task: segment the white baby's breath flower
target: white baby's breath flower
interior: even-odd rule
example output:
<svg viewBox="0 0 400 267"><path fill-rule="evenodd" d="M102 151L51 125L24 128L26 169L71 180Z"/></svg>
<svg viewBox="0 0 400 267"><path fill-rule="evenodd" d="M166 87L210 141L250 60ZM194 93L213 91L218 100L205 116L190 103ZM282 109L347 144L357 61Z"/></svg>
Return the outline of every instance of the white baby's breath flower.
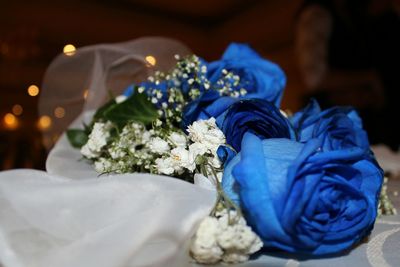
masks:
<svg viewBox="0 0 400 267"><path fill-rule="evenodd" d="M174 145L177 147L186 147L187 145L187 140L185 135L176 132L172 132L169 137L169 138L173 144Z"/></svg>
<svg viewBox="0 0 400 267"><path fill-rule="evenodd" d="M260 239L251 229L246 223L243 217L238 217L235 211L229 211L229 216L227 210L224 210L216 214L217 217L211 217L209 216L202 221L192 241L191 247L190 247L193 258L200 263L208 263L206 264L216 263L221 260L226 263L239 263L248 260L249 256L259 250L264 245Z"/></svg>
<svg viewBox="0 0 400 267"><path fill-rule="evenodd" d="M98 173L102 173L111 171L112 166L112 162L109 160L105 158L99 158L98 160L94 162L94 167L95 169Z"/></svg>
<svg viewBox="0 0 400 267"><path fill-rule="evenodd" d="M92 131L89 136L88 138L88 142L81 148L81 152L85 157L90 158L95 158L99 156L100 156L102 148L107 144L107 141L110 136L110 132L109 132L113 124L109 122L105 123L96 122L93 127Z"/></svg>
<svg viewBox="0 0 400 267"><path fill-rule="evenodd" d="M246 262L249 258L249 255L238 252L232 251L228 251L230 252L225 252L222 257L222 261L226 263L233 264Z"/></svg>
<svg viewBox="0 0 400 267"><path fill-rule="evenodd" d="M193 122L193 124L188 127L189 137L193 142L197 142L205 145L209 149L211 153L215 153L219 146L225 143L225 137L223 133L217 126L215 122L215 118L211 118L207 120L200 120Z"/></svg>
<svg viewBox="0 0 400 267"><path fill-rule="evenodd" d="M208 148L204 145L200 143L194 143L190 145L189 148L190 154L191 152L193 156L196 160L197 156L201 156L207 153L208 152Z"/></svg>
<svg viewBox="0 0 400 267"><path fill-rule="evenodd" d="M257 240L257 235L247 226L245 220L241 216L235 224L229 224L229 218L227 213L218 220L220 230L217 235L217 240L221 247L225 250L239 250L245 252L250 249L253 245L262 244ZM234 217L237 215L231 211L230 217Z"/></svg>
<svg viewBox="0 0 400 267"><path fill-rule="evenodd" d="M96 151L91 150L88 144L85 144L85 145L81 147L80 152L81 154L87 158L91 159L96 158L99 156L100 156L101 153Z"/></svg>
<svg viewBox="0 0 400 267"><path fill-rule="evenodd" d="M156 138L152 138L148 144L148 146L152 152L159 154L162 154L168 152L170 149L170 147L167 141L164 140L159 137L154 137Z"/></svg>
<svg viewBox="0 0 400 267"><path fill-rule="evenodd" d="M208 129L207 125L204 120L200 120L193 122L190 126L189 125L187 130L189 134L189 138L194 142L198 142L200 143L205 141L204 138L205 133L209 130Z"/></svg>
<svg viewBox="0 0 400 267"><path fill-rule="evenodd" d="M195 235L192 240L190 248L191 253L193 257L198 263L211 264L216 263L220 261L223 254L223 250L221 248L218 244L216 239L216 235L218 230L218 221L216 218L208 216L201 222Z"/></svg>
<svg viewBox="0 0 400 267"><path fill-rule="evenodd" d="M194 171L195 167L196 169L195 159L191 153L186 148L180 147L178 147L171 150L171 157L174 163L174 167L176 171L180 171L182 168L186 168L190 171Z"/></svg>
<svg viewBox="0 0 400 267"><path fill-rule="evenodd" d="M111 147L108 149L109 155L110 153L111 158L115 159L124 157L126 154L126 152L124 150L117 146L118 147L113 146L115 147Z"/></svg>
<svg viewBox="0 0 400 267"><path fill-rule="evenodd" d="M162 126L162 121L158 119L155 121L155 125L159 127Z"/></svg>
<svg viewBox="0 0 400 267"><path fill-rule="evenodd" d="M171 158L167 158L163 159L161 158L159 158L155 160L157 170L160 174L164 174L169 175L173 174L175 170L173 165L173 161Z"/></svg>
<svg viewBox="0 0 400 267"><path fill-rule="evenodd" d="M143 131L142 138L142 144L145 144L149 142L152 135L150 131L145 131L144 133Z"/></svg>
<svg viewBox="0 0 400 267"><path fill-rule="evenodd" d="M135 153L136 151L136 146L137 145L133 144L129 146L128 149L130 153Z"/></svg>
<svg viewBox="0 0 400 267"><path fill-rule="evenodd" d="M128 97L124 95L120 95L115 98L116 103L120 103L124 102L127 98Z"/></svg>

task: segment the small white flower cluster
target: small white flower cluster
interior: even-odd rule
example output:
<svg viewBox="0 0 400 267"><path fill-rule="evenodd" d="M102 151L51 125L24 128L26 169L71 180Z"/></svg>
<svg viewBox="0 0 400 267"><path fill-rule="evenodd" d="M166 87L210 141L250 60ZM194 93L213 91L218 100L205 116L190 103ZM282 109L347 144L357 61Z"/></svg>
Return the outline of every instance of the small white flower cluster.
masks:
<svg viewBox="0 0 400 267"><path fill-rule="evenodd" d="M241 80L240 76L232 72L225 69L223 69L221 75L221 79L217 80L215 85L215 89L218 90L221 96L229 96L237 98L238 97L243 96L247 94L247 90L246 89L242 87Z"/></svg>
<svg viewBox="0 0 400 267"><path fill-rule="evenodd" d="M112 128L112 124L108 122L104 123L98 122L96 123L95 123L86 143L81 149L81 154L90 159L96 158L100 156L102 152L103 147L105 147L110 136L110 129Z"/></svg>
<svg viewBox="0 0 400 267"><path fill-rule="evenodd" d="M246 223L245 219L237 215L235 211L229 211L229 215L226 209L215 217L208 216L201 222L192 240L190 251L192 256L198 263L209 264L213 264L222 261L226 263L239 263L247 261L250 255L256 252L262 248L263 244L261 240Z"/></svg>
<svg viewBox="0 0 400 267"><path fill-rule="evenodd" d="M176 173L179 174L187 170L193 173L197 166L198 160L201 156L215 168L220 168L221 164L216 153L219 146L225 143L225 137L222 131L217 126L213 117L209 119L196 121L190 126L188 128L190 144L184 140L185 137L173 132L169 137L170 142L174 143L174 148L169 151L170 147L166 140L159 138L153 142L150 142L150 147L154 147L152 152L162 152L164 156L155 160L156 168L159 173L169 175ZM162 151L158 150L162 147Z"/></svg>
<svg viewBox="0 0 400 267"><path fill-rule="evenodd" d="M83 156L93 161L95 170L99 173L126 173L139 171L169 175L186 176L190 179L196 170L201 170L206 176L211 177L212 172L211 168L218 169L222 166L217 154L217 150L220 145L225 144L225 137L223 133L217 126L214 118L206 120L200 120L193 123L188 129L189 135L184 134L183 132L176 128L163 127L164 123L158 120L153 123L153 129L147 130L142 124L133 122L125 125L120 133L110 133L113 128L116 132L118 128L111 123L96 122L90 135L87 143L82 147L81 152ZM198 165L204 165L205 162L212 166L207 165L200 169ZM221 172L217 172L219 177L221 177Z"/></svg>
<svg viewBox="0 0 400 267"><path fill-rule="evenodd" d="M118 136L113 139L103 152L102 156L94 159L94 166L96 171L100 173L113 172L121 173L133 171L142 166L147 169L149 169L150 165L145 163L152 159L152 155L150 154L148 149L145 148L145 144L147 144L154 133L153 129L148 132L142 124L133 122L126 125ZM109 131L106 135L110 136Z"/></svg>

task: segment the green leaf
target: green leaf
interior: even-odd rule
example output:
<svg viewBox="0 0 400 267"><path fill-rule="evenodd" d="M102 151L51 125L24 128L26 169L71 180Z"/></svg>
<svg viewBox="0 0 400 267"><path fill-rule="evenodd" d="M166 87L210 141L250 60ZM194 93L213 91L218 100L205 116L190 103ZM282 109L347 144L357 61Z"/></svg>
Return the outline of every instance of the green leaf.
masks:
<svg viewBox="0 0 400 267"><path fill-rule="evenodd" d="M85 130L79 129L70 129L66 131L67 137L71 145L76 148L80 148L87 143L88 139L88 135Z"/></svg>
<svg viewBox="0 0 400 267"><path fill-rule="evenodd" d="M96 120L103 119L104 117L104 113L109 109L117 105L118 105L115 100L116 99L112 99L103 106L98 109L94 115L93 119Z"/></svg>
<svg viewBox="0 0 400 267"><path fill-rule="evenodd" d="M149 124L159 117L157 109L148 99L146 94L135 93L123 102L118 104L111 105L106 109L102 113L104 119L112 122L116 124L121 127L125 125L131 121L142 122L145 126Z"/></svg>

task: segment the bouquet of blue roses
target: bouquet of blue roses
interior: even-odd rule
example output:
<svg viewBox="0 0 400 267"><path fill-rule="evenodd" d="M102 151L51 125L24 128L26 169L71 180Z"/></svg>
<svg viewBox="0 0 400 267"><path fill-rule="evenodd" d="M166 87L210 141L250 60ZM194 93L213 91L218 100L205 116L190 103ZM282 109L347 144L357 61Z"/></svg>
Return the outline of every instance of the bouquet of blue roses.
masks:
<svg viewBox="0 0 400 267"><path fill-rule="evenodd" d="M375 222L383 174L370 149L367 135L355 110L347 107L336 107L321 111L317 102L312 100L306 108L289 116L279 108L286 81L285 75L279 66L261 57L247 45L231 44L219 61L207 62L194 55L182 58L177 55L177 65L168 73L157 72L142 83L130 86L123 95L115 97L96 111L90 124L81 129L72 129L67 132L70 143L81 151L83 157L90 161L99 174L143 172L172 176L215 189L217 193L217 201L209 216L202 221L191 241L190 253L198 263L236 263L248 260L249 256L261 249L277 249L289 252L310 255L331 255L350 249L370 233Z"/></svg>

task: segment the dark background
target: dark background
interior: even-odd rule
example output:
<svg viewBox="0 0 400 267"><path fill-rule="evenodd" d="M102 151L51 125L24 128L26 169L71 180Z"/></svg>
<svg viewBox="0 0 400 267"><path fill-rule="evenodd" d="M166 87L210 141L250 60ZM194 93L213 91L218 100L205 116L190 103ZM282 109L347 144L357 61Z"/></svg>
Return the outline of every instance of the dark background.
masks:
<svg viewBox="0 0 400 267"><path fill-rule="evenodd" d="M232 41L248 43L262 55L279 64L286 73L288 80L282 107L294 111L298 110L302 104L301 100L305 92L294 52L294 34L297 12L302 4L302 0L203 0L199 1L177 0L86 0L46 1L42 0L30 1L0 1L0 165L0 169L21 168L36 168L43 169L47 152L42 145L38 125L37 105L39 96L28 96L27 89L32 83L40 87L43 75L48 65L55 56L61 52L66 44L72 44L78 47L99 43L108 43L125 41L144 36L164 36L179 39L190 47L195 53L208 60L218 59L227 45ZM12 113L12 107L17 104L23 106L23 113L16 117L19 124L12 129L5 121L6 113Z"/></svg>

